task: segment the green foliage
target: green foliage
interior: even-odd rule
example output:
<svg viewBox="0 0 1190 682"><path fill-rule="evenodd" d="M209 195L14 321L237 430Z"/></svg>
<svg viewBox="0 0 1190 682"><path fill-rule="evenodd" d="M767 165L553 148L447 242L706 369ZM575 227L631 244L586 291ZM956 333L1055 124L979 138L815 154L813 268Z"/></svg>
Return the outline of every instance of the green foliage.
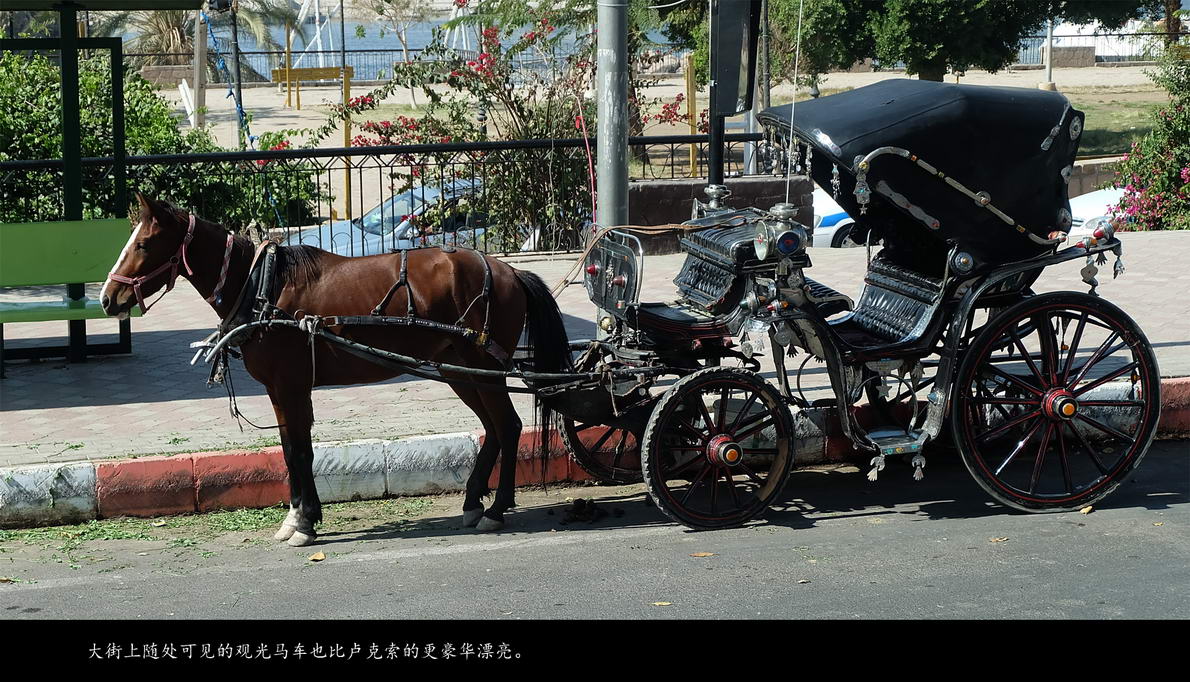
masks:
<svg viewBox="0 0 1190 682"><path fill-rule="evenodd" d="M892 0L860 3L854 0L768 0L772 42L770 56L775 79L794 80L795 54L800 51L802 63L795 65L800 86L817 82L822 74L834 69L845 69L868 57L887 64L905 62L907 73L939 81L947 71L961 72L974 67L994 72L1014 63L1021 38L1043 32L1047 19L1065 19L1080 23L1099 21L1106 30L1118 28L1134 16L1159 16L1163 0ZM694 49L701 83L706 83L706 3L689 3L662 13L666 35L680 45ZM802 24L800 46L798 39L799 12Z"/></svg>
<svg viewBox="0 0 1190 682"><path fill-rule="evenodd" d="M128 167L129 204L135 190L193 209L203 208L203 216L239 231L253 224L267 229L282 224L305 225L318 194L313 171L299 163L289 165L286 173L261 173L264 164L222 163L188 167L154 164ZM0 52L0 161L16 159L58 159L62 152L60 73L57 64L42 56ZM172 106L157 94L150 83L132 72L124 73L125 149L129 156L223 152L206 130L182 129L172 114ZM113 155L112 98L109 59L104 55L79 59L81 156L104 157ZM0 222L15 222L59 219L62 214L60 169L9 172L0 184ZM131 206L117 206L114 175L109 167L84 167L83 189L84 219L128 215ZM262 135L263 143L275 144L279 141Z"/></svg>
<svg viewBox="0 0 1190 682"><path fill-rule="evenodd" d="M1171 99L1169 105L1158 110L1154 116L1153 130L1133 146L1118 166L1114 186L1124 188L1124 197L1112 214L1123 220L1125 228L1146 230L1169 229L1190 229L1190 50L1186 50L1190 45L1182 44L1183 51L1172 49L1160 60L1156 71L1149 75L1155 82L1170 93Z"/></svg>

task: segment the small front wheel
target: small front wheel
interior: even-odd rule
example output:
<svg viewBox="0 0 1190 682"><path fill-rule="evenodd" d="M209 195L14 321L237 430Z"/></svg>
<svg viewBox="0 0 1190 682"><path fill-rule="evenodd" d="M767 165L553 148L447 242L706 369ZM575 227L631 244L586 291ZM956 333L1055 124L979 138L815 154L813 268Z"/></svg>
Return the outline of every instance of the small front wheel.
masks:
<svg viewBox="0 0 1190 682"><path fill-rule="evenodd" d="M738 526L763 513L783 489L793 461L793 419L780 393L753 372L739 368L711 367L692 374L675 383L654 408L646 428L641 449L644 478L652 500L669 518L697 530Z"/></svg>

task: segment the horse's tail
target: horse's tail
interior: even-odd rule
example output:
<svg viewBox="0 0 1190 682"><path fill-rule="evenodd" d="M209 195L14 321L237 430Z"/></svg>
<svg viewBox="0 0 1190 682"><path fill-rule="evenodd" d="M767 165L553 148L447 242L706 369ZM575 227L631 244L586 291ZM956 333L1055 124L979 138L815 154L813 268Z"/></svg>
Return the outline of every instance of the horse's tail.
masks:
<svg viewBox="0 0 1190 682"><path fill-rule="evenodd" d="M533 362L533 371L552 373L574 371L568 340L560 310L548 287L539 276L532 272L516 270L516 275L526 295L527 300L525 333L528 347L532 348ZM542 484L546 482L553 412L546 401L535 395L534 402L535 414L538 421L538 447L542 470ZM525 382L531 386L540 388L556 382Z"/></svg>

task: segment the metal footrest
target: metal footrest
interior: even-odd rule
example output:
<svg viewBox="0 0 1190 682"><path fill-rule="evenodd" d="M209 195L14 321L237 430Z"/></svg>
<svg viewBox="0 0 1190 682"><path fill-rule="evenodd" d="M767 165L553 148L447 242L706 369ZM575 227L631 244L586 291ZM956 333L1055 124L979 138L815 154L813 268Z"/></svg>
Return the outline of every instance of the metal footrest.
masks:
<svg viewBox="0 0 1190 682"><path fill-rule="evenodd" d="M885 456L916 453L921 451L920 430L914 430L908 433L902 429L886 428L868 432L869 438L880 447L880 455Z"/></svg>

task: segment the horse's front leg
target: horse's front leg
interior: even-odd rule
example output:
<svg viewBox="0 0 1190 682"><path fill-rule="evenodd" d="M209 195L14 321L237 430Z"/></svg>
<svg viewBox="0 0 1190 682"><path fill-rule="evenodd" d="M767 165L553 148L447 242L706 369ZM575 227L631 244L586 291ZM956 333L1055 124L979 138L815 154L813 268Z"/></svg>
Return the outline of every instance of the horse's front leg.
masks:
<svg viewBox="0 0 1190 682"><path fill-rule="evenodd" d="M278 422L280 438L289 475L290 493L290 511L274 537L296 547L312 544L316 537L315 524L322 520L321 505L316 489L313 472L313 453L311 435L313 416L310 392L278 390L270 386L269 393Z"/></svg>

